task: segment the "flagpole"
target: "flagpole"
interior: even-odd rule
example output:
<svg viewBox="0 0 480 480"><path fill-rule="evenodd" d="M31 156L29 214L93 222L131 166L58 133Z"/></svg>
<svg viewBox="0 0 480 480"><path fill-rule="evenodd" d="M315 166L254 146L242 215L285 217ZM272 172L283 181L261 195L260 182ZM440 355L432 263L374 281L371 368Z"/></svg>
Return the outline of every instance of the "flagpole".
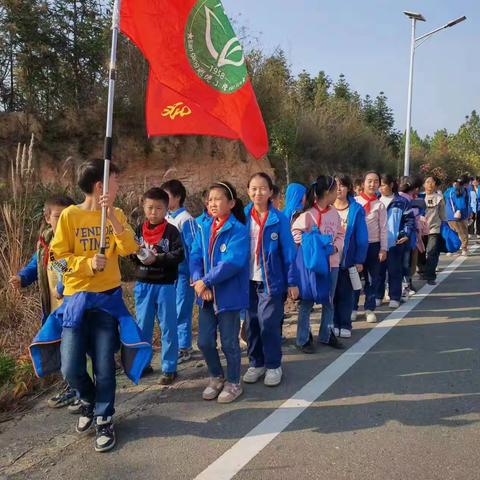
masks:
<svg viewBox="0 0 480 480"><path fill-rule="evenodd" d="M103 195L108 194L109 190L110 164L112 157L112 137L113 115L115 85L116 73L116 64L118 37L120 18L120 0L114 0L112 20L112 37L109 75L108 102L107 110L106 133L104 144L104 166L103 189ZM102 207L101 224L100 253L105 255L106 247L106 231L107 207Z"/></svg>

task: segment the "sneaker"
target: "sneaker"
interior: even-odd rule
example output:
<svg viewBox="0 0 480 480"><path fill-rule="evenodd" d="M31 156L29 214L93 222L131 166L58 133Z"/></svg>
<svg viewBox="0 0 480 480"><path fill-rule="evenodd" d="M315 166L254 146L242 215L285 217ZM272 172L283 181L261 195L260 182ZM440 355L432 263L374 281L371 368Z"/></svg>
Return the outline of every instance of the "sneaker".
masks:
<svg viewBox="0 0 480 480"><path fill-rule="evenodd" d="M353 322L357 321L358 313L358 311L354 310L353 310L351 314L351 321Z"/></svg>
<svg viewBox="0 0 480 480"><path fill-rule="evenodd" d="M264 367L249 367L247 371L244 375L242 380L246 383L251 383L249 384L255 383L266 373L267 369Z"/></svg>
<svg viewBox="0 0 480 480"><path fill-rule="evenodd" d="M81 412L81 402L77 397L74 402L67 407L68 412L72 414L80 414Z"/></svg>
<svg viewBox="0 0 480 480"><path fill-rule="evenodd" d="M224 378L220 377L211 377L207 386L202 393L202 398L205 400L212 400L216 399L222 390L225 382Z"/></svg>
<svg viewBox="0 0 480 480"><path fill-rule="evenodd" d="M73 404L77 398L75 390L66 385L62 390L47 401L48 406L51 408L60 408Z"/></svg>
<svg viewBox="0 0 480 480"><path fill-rule="evenodd" d="M98 452L105 452L111 450L115 446L116 440L115 433L112 421L112 417L97 417L95 426L96 428L95 451Z"/></svg>
<svg viewBox="0 0 480 480"><path fill-rule="evenodd" d="M277 367L279 368L271 369L267 369L266 372L264 380L264 384L267 386L276 386L280 384L282 379L283 372L281 367Z"/></svg>
<svg viewBox="0 0 480 480"><path fill-rule="evenodd" d="M335 349L344 349L344 345L335 337L332 330L329 341L325 345L329 346Z"/></svg>
<svg viewBox="0 0 480 480"><path fill-rule="evenodd" d="M469 253L468 250L464 249L461 251L461 255L464 256L468 256Z"/></svg>
<svg viewBox="0 0 480 480"><path fill-rule="evenodd" d="M93 424L94 418L94 407L92 403L81 401L80 402L80 416L77 421L76 430L79 433L83 433L89 430Z"/></svg>
<svg viewBox="0 0 480 480"><path fill-rule="evenodd" d="M400 302L395 300L391 300L389 303L389 308L395 309L400 307Z"/></svg>
<svg viewBox="0 0 480 480"><path fill-rule="evenodd" d="M340 332L340 337L343 338L351 338L352 335L351 330L345 329L341 329Z"/></svg>
<svg viewBox="0 0 480 480"><path fill-rule="evenodd" d="M163 373L161 376L159 381L160 385L172 385L177 377L177 373L176 372L172 372L170 373Z"/></svg>
<svg viewBox="0 0 480 480"><path fill-rule="evenodd" d="M336 337L339 337L340 335L340 330L339 328L335 328L334 327L333 332Z"/></svg>
<svg viewBox="0 0 480 480"><path fill-rule="evenodd" d="M186 362L191 360L192 356L191 353L191 349L180 349L179 351L178 360L178 364Z"/></svg>
<svg viewBox="0 0 480 480"><path fill-rule="evenodd" d="M313 340L313 337L310 331L309 338L309 339L306 344L305 344L301 346L297 346L297 348L301 351L306 354L314 354L316 350L315 347Z"/></svg>
<svg viewBox="0 0 480 480"><path fill-rule="evenodd" d="M145 378L143 377L150 375L154 373L154 370L152 366L150 364L143 369L141 376L141 378Z"/></svg>
<svg viewBox="0 0 480 480"><path fill-rule="evenodd" d="M377 322L377 318L374 312L370 310L366 310L366 319L367 323L375 323Z"/></svg>
<svg viewBox="0 0 480 480"><path fill-rule="evenodd" d="M377 299L375 301L376 303L376 307L381 307L382 303L382 300L381 299Z"/></svg>
<svg viewBox="0 0 480 480"><path fill-rule="evenodd" d="M447 257L451 257L452 255L452 253L451 252L447 252L446 255Z"/></svg>
<svg viewBox="0 0 480 480"><path fill-rule="evenodd" d="M230 403L237 399L243 392L241 384L234 384L229 382L225 382L223 389L219 395L217 399L218 403L227 404L225 403Z"/></svg>
<svg viewBox="0 0 480 480"><path fill-rule="evenodd" d="M437 285L437 284L436 280L429 280L428 279L427 284L433 286Z"/></svg>

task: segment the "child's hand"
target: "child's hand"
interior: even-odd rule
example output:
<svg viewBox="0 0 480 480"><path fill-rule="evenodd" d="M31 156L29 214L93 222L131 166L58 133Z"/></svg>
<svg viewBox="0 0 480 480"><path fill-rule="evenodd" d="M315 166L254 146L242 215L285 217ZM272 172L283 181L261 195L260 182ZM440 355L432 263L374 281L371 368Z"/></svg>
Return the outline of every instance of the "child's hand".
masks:
<svg viewBox="0 0 480 480"><path fill-rule="evenodd" d="M213 293L211 290L207 289L206 288L202 294L201 298L205 301L213 301Z"/></svg>
<svg viewBox="0 0 480 480"><path fill-rule="evenodd" d="M15 275L10 277L9 282L10 286L18 290L22 289L21 288L21 279L19 275Z"/></svg>
<svg viewBox="0 0 480 480"><path fill-rule="evenodd" d="M363 264L356 264L355 266L357 270L358 273L361 273L363 270L364 269Z"/></svg>
<svg viewBox="0 0 480 480"><path fill-rule="evenodd" d="M387 252L384 250L380 250L379 255L378 257L380 262L384 262L386 260L387 256Z"/></svg>
<svg viewBox="0 0 480 480"><path fill-rule="evenodd" d="M64 295L57 292L56 292L55 296L57 300L62 300L64 297Z"/></svg>
<svg viewBox="0 0 480 480"><path fill-rule="evenodd" d="M207 289L207 288L203 281L201 280L199 280L195 282L194 281L193 285L195 292L198 297L202 297L203 292Z"/></svg>
<svg viewBox="0 0 480 480"><path fill-rule="evenodd" d="M100 272L104 270L106 265L107 260L105 255L101 254L96 254L92 259L92 267L95 273L96 272Z"/></svg>
<svg viewBox="0 0 480 480"><path fill-rule="evenodd" d="M288 293L289 297L293 300L297 300L299 297L299 291L298 287L289 287L288 289Z"/></svg>
<svg viewBox="0 0 480 480"><path fill-rule="evenodd" d="M408 237L403 237L398 240L397 239L396 245L400 245L405 243L410 240L409 239Z"/></svg>

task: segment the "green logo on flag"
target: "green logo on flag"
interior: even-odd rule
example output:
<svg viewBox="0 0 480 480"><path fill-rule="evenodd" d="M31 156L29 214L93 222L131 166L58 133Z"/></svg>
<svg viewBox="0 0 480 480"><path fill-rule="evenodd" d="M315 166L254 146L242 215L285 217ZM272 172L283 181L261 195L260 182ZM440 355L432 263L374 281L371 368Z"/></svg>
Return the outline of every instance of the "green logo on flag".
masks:
<svg viewBox="0 0 480 480"><path fill-rule="evenodd" d="M198 0L190 12L185 31L185 48L190 63L198 76L212 87L223 93L233 93L244 85L247 79L247 72L243 50L236 36L219 0Z"/></svg>

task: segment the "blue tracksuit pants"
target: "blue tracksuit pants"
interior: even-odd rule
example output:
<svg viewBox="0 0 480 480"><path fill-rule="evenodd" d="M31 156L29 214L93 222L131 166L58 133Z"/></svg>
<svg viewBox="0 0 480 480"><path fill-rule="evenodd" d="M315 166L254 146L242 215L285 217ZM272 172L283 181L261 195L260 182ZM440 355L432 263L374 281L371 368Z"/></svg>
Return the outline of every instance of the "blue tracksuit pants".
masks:
<svg viewBox="0 0 480 480"><path fill-rule="evenodd" d="M179 349L190 349L192 346L192 315L194 300L194 290L190 285L190 277L188 273L183 273L179 272L178 278L175 284L176 294L176 305L177 319L178 337Z"/></svg>
<svg viewBox="0 0 480 480"><path fill-rule="evenodd" d="M389 296L391 300L400 301L402 292L403 264L404 253L407 246L404 244L391 247L388 252L386 261L380 264L380 271L378 289L376 298L382 300L383 300L385 293L385 284L388 272Z"/></svg>
<svg viewBox="0 0 480 480"><path fill-rule="evenodd" d="M157 318L162 335L161 365L163 373L173 373L177 371L178 348L177 318L175 304L175 288L174 284L154 284L150 283L136 282L134 289L134 293L137 322L143 333L143 338L147 341L152 342L155 317Z"/></svg>

